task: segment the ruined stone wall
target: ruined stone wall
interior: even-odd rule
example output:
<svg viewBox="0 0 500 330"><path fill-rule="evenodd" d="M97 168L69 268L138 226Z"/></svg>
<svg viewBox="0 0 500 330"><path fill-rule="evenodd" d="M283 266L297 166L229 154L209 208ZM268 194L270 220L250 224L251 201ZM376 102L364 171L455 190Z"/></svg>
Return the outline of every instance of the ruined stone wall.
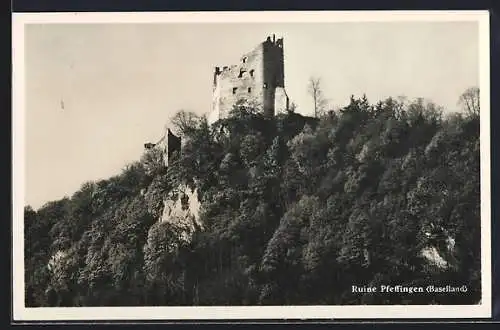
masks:
<svg viewBox="0 0 500 330"><path fill-rule="evenodd" d="M181 138L176 136L172 133L170 129L166 128L164 135L158 144L153 147L160 149L162 153L163 157L164 165L168 166L170 158L175 151L180 152L181 148Z"/></svg>
<svg viewBox="0 0 500 330"><path fill-rule="evenodd" d="M168 167L168 162L174 152L180 152L181 148L181 138L174 135L170 130L171 129L167 129L166 139L167 141L167 148L166 157L167 165Z"/></svg>
<svg viewBox="0 0 500 330"><path fill-rule="evenodd" d="M229 112L238 101L244 101L257 108L266 115L273 116L275 112L275 96L277 87L284 88L284 70L283 39L274 40L268 37L266 41L260 44L252 51L243 55L238 64L230 66L216 67L214 72L213 101L212 110L208 117L209 123L213 123L218 120L227 117Z"/></svg>
<svg viewBox="0 0 500 330"><path fill-rule="evenodd" d="M275 114L275 99L276 89L280 87L284 89L284 62L283 43L283 39L279 39L276 41L270 41L269 39L263 43L263 61L264 83L264 97L263 101L264 109L263 108L265 114L271 116Z"/></svg>
<svg viewBox="0 0 500 330"><path fill-rule="evenodd" d="M275 99L274 108L275 114L284 113L286 113L289 108L289 99L287 94L284 88L282 87L277 87L275 91Z"/></svg>

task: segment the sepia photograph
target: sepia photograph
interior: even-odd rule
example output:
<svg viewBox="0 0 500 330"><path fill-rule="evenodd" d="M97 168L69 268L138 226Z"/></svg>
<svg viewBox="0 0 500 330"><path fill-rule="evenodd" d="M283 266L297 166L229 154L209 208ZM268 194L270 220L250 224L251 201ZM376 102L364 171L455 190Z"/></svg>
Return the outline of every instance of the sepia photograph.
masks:
<svg viewBox="0 0 500 330"><path fill-rule="evenodd" d="M489 74L489 29L487 12L442 12L307 12L77 13L13 14L13 166L14 172L13 235L14 320L108 320L412 318L490 317L491 309Z"/></svg>

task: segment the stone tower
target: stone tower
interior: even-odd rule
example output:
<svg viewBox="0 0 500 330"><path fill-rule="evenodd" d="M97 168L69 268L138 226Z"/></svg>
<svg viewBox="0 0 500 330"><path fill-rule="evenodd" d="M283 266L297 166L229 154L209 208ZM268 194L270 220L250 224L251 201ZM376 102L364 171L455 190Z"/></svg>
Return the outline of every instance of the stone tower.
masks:
<svg viewBox="0 0 500 330"><path fill-rule="evenodd" d="M238 64L234 65L215 68L213 84L213 100L212 109L208 116L209 123L213 123L228 116L229 112L238 101L243 101L255 106L266 116L274 116L275 113L283 112L287 110L289 101L285 91L284 80L284 63L283 38L276 39L273 35L260 44L252 51L243 55Z"/></svg>

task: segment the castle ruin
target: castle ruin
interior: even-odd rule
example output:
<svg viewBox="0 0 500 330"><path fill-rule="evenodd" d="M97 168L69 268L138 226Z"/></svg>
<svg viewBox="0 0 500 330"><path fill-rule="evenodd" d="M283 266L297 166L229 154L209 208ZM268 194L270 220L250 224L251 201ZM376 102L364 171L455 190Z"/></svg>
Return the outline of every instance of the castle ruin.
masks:
<svg viewBox="0 0 500 330"><path fill-rule="evenodd" d="M158 142L154 143L145 143L144 146L145 149L148 150L155 148L160 149L162 153L163 157L164 165L168 167L169 160L172 156L175 151L180 151L181 147L181 138L174 135L168 127L165 130L164 134Z"/></svg>
<svg viewBox="0 0 500 330"><path fill-rule="evenodd" d="M240 102L250 105L266 116L271 117L278 113L286 112L289 108L289 99L286 93L284 83L284 61L283 38L277 39L274 35L269 37L251 51L243 55L240 59L239 64L215 68L213 79L213 98L212 107L207 117L209 125L221 119L227 118L232 108ZM180 151L182 145L181 138L174 135L167 127L163 136L157 143L145 143L143 147L147 150L154 149L162 149L165 166L168 166L169 159L175 151Z"/></svg>
<svg viewBox="0 0 500 330"><path fill-rule="evenodd" d="M208 116L208 121L210 125L220 119L226 118L233 106L242 101L257 108L266 116L273 116L277 113L284 112L288 109L289 104L289 100L285 91L284 80L284 61L283 38L276 39L273 35L260 44L250 52L243 55L240 59L239 63L235 65L221 67L215 67L213 83L213 99L212 108Z"/></svg>

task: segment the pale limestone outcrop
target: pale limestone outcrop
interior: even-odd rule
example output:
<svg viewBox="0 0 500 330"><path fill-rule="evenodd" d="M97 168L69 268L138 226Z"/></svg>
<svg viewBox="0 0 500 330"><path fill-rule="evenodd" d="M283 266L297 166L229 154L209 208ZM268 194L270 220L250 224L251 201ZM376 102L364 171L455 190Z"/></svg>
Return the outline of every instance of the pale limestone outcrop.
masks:
<svg viewBox="0 0 500 330"><path fill-rule="evenodd" d="M446 242L446 251L440 251L434 246L427 246L421 250L421 256L425 258L429 264L436 266L442 269L447 269L453 266L454 263L455 241L452 237L447 237Z"/></svg>
<svg viewBox="0 0 500 330"><path fill-rule="evenodd" d="M436 247L432 246L431 247L427 247L422 250L421 253L424 258L431 264L443 269L448 267L448 263L440 254Z"/></svg>
<svg viewBox="0 0 500 330"><path fill-rule="evenodd" d="M52 255L47 265L47 267L49 270L49 271L53 272L61 262L61 261L65 259L67 255L67 252L65 251L59 250L54 254Z"/></svg>
<svg viewBox="0 0 500 330"><path fill-rule="evenodd" d="M180 222L195 225L202 226L199 215L201 205L198 196L197 188L193 189L185 185L180 185L176 190L168 195L164 200L164 208L160 220L162 222L170 222L175 223Z"/></svg>

